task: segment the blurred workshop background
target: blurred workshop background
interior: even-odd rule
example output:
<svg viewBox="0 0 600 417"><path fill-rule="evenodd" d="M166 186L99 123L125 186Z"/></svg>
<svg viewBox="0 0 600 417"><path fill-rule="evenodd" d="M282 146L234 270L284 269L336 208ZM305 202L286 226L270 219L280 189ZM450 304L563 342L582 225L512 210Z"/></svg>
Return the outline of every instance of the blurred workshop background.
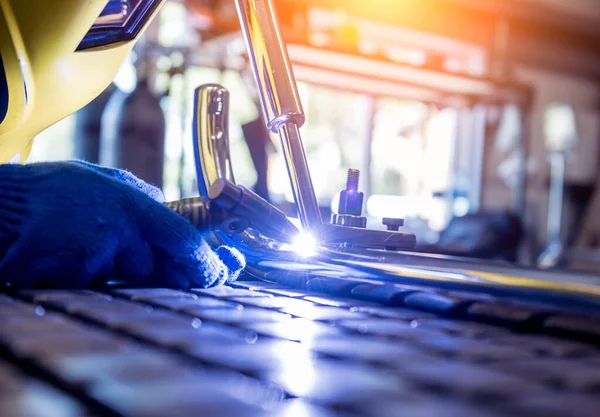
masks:
<svg viewBox="0 0 600 417"><path fill-rule="evenodd" d="M349 168L361 169L360 190L365 193L365 211L370 227L381 227L381 217L404 217L407 229L417 234L419 251L515 262L525 266L600 271L600 223L593 215L600 210L598 175L600 120L600 8L595 0L274 0L308 120L301 130L316 193L325 217L329 216ZM87 107L43 132L36 142L29 161L77 158L130 170L144 179L162 186L168 200L197 195L191 126L193 89L204 83L220 83L231 92L230 139L236 182L248 186L294 216L294 206L286 168L277 138L270 137L260 118L258 101L233 0L169 0L110 87Z"/></svg>

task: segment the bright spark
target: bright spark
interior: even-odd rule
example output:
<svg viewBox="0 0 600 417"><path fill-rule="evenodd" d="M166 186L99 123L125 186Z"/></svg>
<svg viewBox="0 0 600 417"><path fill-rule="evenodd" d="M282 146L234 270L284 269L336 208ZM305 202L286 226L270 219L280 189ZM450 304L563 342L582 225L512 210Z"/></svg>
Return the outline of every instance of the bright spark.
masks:
<svg viewBox="0 0 600 417"><path fill-rule="evenodd" d="M291 246L292 250L302 257L308 257L317 254L317 242L315 238L311 234L307 233L300 233L294 240Z"/></svg>

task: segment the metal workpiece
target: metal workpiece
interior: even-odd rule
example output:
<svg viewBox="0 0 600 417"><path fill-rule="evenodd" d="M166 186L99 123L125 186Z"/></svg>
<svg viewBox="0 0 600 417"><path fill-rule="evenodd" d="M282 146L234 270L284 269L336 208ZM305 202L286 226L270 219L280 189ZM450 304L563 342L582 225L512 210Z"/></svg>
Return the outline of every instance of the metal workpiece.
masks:
<svg viewBox="0 0 600 417"><path fill-rule="evenodd" d="M235 183L234 179L229 148L228 122L229 100L229 92L220 85L208 84L196 88L194 92L194 113L193 128L195 160L199 191L203 197L208 198L208 190L213 182L221 178L225 178Z"/></svg>
<svg viewBox="0 0 600 417"><path fill-rule="evenodd" d="M322 224L320 213L308 167L299 129L304 124L305 118L289 58L279 30L274 9L271 0L235 0L242 30L245 40L251 65L256 82L266 124L273 133L279 133L293 193L302 227L305 231L317 232Z"/></svg>
<svg viewBox="0 0 600 417"><path fill-rule="evenodd" d="M247 226L258 232L266 237L290 244L299 233L298 229L289 221L285 214L252 191L242 186L234 184L224 179L221 179L212 184L209 191L209 196L212 204L217 206L226 211L229 216L244 219L248 222Z"/></svg>

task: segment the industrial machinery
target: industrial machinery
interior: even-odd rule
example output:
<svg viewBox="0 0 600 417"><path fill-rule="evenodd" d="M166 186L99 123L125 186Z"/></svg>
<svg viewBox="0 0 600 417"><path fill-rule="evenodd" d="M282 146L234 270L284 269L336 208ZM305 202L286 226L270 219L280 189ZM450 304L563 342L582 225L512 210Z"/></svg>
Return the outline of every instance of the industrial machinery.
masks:
<svg viewBox="0 0 600 417"><path fill-rule="evenodd" d="M521 219L525 218L527 186L525 164L528 157L526 121L532 96L530 86L512 79L485 75L484 49L458 42L445 44L442 38L425 39L418 33L389 25L381 27L358 14L344 15L315 4L293 7L274 1L282 13L279 35L283 38L298 86L280 91L300 91L304 102L299 109L289 108L292 113L302 110L307 120L302 127L304 159L309 161L314 186L305 195L314 194L325 219L338 208L337 196L343 187L342 178L348 169L360 168L360 192L364 193L364 217L368 218L369 228L386 229L382 217L405 218L403 249L409 249L410 232L417 234L419 245L435 242L439 233L452 217L498 205ZM194 85L203 82L200 72L212 82L222 82L233 93L232 125L246 123L246 110L240 111L240 104L259 97L257 83L247 80L254 70L238 26L217 20L210 31L199 31L204 43L187 56L187 83ZM294 200L285 174L290 159L280 145L277 153L269 158L268 180L272 201L289 215L295 215ZM252 166L239 159L245 147L234 129L231 134L237 181L246 185L252 184ZM504 127L508 118L513 134L498 152L494 119ZM402 50L422 54L424 61L409 61ZM182 169L191 184L193 162L187 162ZM494 191L482 186L489 181L499 182ZM459 69L446 67L450 60L459 61ZM442 55L439 51L437 41L447 46ZM276 132L271 131L271 140L281 142ZM194 183L183 195L192 196ZM262 117L261 126L269 123L269 117ZM228 9L227 17L235 16L235 10ZM494 166L502 162L502 174ZM297 162L294 169L299 170L303 163ZM214 51L223 51L216 60ZM238 90L241 82L246 88ZM355 231L347 228L345 234Z"/></svg>
<svg viewBox="0 0 600 417"><path fill-rule="evenodd" d="M357 207L347 212L334 215L332 224L323 222L318 214L312 182L298 128L303 122L302 107L297 93L292 69L278 29L275 12L269 0L238 0L236 3L241 25L260 94L266 124L274 133L278 133L282 142L303 234L301 249L250 229L238 234L216 232L219 239L225 243L239 247L246 255L250 264L249 271L254 271L260 276L269 275L270 269L263 270L259 267L271 258L281 269L303 270L300 264L307 265L303 274L310 276L311 265L317 264L321 268L346 271L337 275L346 276L348 267L374 279L396 282L416 282L427 285L443 285L454 289L528 295L540 298L562 299L569 303L586 303L597 304L598 280L590 276L571 274L568 278L559 273L525 270L506 265L398 252L414 245L414 235L398 232L402 219L385 219L389 231L363 229ZM223 179L235 184L228 147L227 114L228 94L222 87L211 85L198 88L195 97L194 126L197 172L201 196L210 200L209 189L213 183ZM354 191L354 180L350 179L346 194ZM311 250L306 251L307 234L312 244ZM299 253L310 254L299 263Z"/></svg>

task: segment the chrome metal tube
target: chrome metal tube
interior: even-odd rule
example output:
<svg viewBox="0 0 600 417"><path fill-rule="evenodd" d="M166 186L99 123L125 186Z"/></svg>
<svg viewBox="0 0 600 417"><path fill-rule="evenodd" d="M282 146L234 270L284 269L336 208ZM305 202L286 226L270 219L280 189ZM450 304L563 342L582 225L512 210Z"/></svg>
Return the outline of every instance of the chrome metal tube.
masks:
<svg viewBox="0 0 600 417"><path fill-rule="evenodd" d="M281 124L292 121L301 127L304 123L305 118L289 58L280 34L274 10L270 0L236 0L236 4L240 21L255 79L257 83L266 124L273 133L277 133Z"/></svg>
<svg viewBox="0 0 600 417"><path fill-rule="evenodd" d="M236 5L255 79L257 83L266 124L270 130L280 136L294 196L303 229L315 231L321 227L321 218L300 135L298 128L303 125L305 118L289 58L279 30L274 10L270 0L236 0Z"/></svg>
<svg viewBox="0 0 600 417"><path fill-rule="evenodd" d="M208 191L213 182L221 178L234 182L229 148L228 127L229 94L227 90L219 85L213 84L207 84L197 88L194 93L194 118L193 127L195 160L199 191L203 197L208 198Z"/></svg>
<svg viewBox="0 0 600 417"><path fill-rule="evenodd" d="M283 152L287 163L288 172L298 211L299 218L301 222L303 230L310 231L318 231L322 224L320 212L309 171L301 140L298 126L293 123L288 123L281 126L279 130L279 135L281 139Z"/></svg>

